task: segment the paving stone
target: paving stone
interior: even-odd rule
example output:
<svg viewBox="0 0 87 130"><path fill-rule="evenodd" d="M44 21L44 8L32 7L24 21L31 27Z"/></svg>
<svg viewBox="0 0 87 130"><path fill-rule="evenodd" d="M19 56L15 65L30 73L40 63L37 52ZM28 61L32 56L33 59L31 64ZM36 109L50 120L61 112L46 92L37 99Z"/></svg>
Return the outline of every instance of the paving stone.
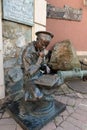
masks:
<svg viewBox="0 0 87 130"><path fill-rule="evenodd" d="M63 116L68 116L70 114L66 111L68 110L63 111L60 115Z"/></svg>
<svg viewBox="0 0 87 130"><path fill-rule="evenodd" d="M79 120L83 122L86 122L87 121L87 117L86 116L82 116L82 115L77 113L73 113L71 116L72 117Z"/></svg>
<svg viewBox="0 0 87 130"><path fill-rule="evenodd" d="M62 90L61 86L55 91L55 95L59 95L57 94L61 95L59 94L64 94L63 90Z"/></svg>
<svg viewBox="0 0 87 130"><path fill-rule="evenodd" d="M17 126L16 130L24 130L20 127L21 126L17 124L16 128Z"/></svg>
<svg viewBox="0 0 87 130"><path fill-rule="evenodd" d="M58 127L54 130L65 130L61 127Z"/></svg>
<svg viewBox="0 0 87 130"><path fill-rule="evenodd" d="M67 104L67 100L68 100L66 96L62 96L61 98L61 102L65 104Z"/></svg>
<svg viewBox="0 0 87 130"><path fill-rule="evenodd" d="M83 96L86 100L87 98L87 94L83 94Z"/></svg>
<svg viewBox="0 0 87 130"><path fill-rule="evenodd" d="M78 99L77 97L75 104L76 107L78 107L82 101L82 99Z"/></svg>
<svg viewBox="0 0 87 130"><path fill-rule="evenodd" d="M79 115L86 116L87 118L87 112L82 109L78 109L74 112L79 114L81 114Z"/></svg>
<svg viewBox="0 0 87 130"><path fill-rule="evenodd" d="M74 112L74 108L71 106L66 106L66 108L69 114L73 113Z"/></svg>
<svg viewBox="0 0 87 130"><path fill-rule="evenodd" d="M9 112L5 112L2 117L3 118L10 118L11 116L7 113Z"/></svg>
<svg viewBox="0 0 87 130"><path fill-rule="evenodd" d="M83 125L81 130L87 130L87 123Z"/></svg>
<svg viewBox="0 0 87 130"><path fill-rule="evenodd" d="M55 124L53 123L55 122L50 122L40 130L55 130L56 128Z"/></svg>
<svg viewBox="0 0 87 130"><path fill-rule="evenodd" d="M82 104L83 104L87 105L87 99L83 99L81 103Z"/></svg>
<svg viewBox="0 0 87 130"><path fill-rule="evenodd" d="M76 100L72 98L68 98L67 103L67 105L73 106L74 108Z"/></svg>
<svg viewBox="0 0 87 130"><path fill-rule="evenodd" d="M17 123L13 120L15 119L9 118L4 118L6 119L1 119L0 121L0 125L15 125Z"/></svg>
<svg viewBox="0 0 87 130"><path fill-rule="evenodd" d="M64 120L69 116L69 112L68 114L67 110L66 110L59 115L62 116Z"/></svg>
<svg viewBox="0 0 87 130"><path fill-rule="evenodd" d="M66 84L63 84L61 87L63 91L65 94L70 93L69 90L69 89Z"/></svg>
<svg viewBox="0 0 87 130"><path fill-rule="evenodd" d="M71 92L73 93L66 94L67 97L75 99L77 98L77 96L75 92Z"/></svg>
<svg viewBox="0 0 87 130"><path fill-rule="evenodd" d="M87 94L82 94L74 92L76 91L71 91L71 94L70 91L67 93L63 92L63 89L69 90L69 89L70 88L66 89L68 88L62 88L62 90L60 89L62 93L63 94L61 94L57 92L55 97L56 100L61 102L65 104L66 104L66 108L65 111L58 115L54 120L50 122L41 129L42 130L87 130L87 101L86 97L87 99ZM15 121L15 120L11 118L7 112L5 112L1 120L0 121L0 130L23 130Z"/></svg>
<svg viewBox="0 0 87 130"><path fill-rule="evenodd" d="M60 102L61 102L61 98L63 97L60 96L55 96L55 99Z"/></svg>
<svg viewBox="0 0 87 130"><path fill-rule="evenodd" d="M78 107L78 109L81 109L87 112L87 105L82 103L80 103Z"/></svg>
<svg viewBox="0 0 87 130"><path fill-rule="evenodd" d="M82 94L80 93L76 93L76 94L78 97L83 99L84 98Z"/></svg>
<svg viewBox="0 0 87 130"><path fill-rule="evenodd" d="M61 116L57 116L54 120L56 126L58 126L64 121L62 117Z"/></svg>
<svg viewBox="0 0 87 130"><path fill-rule="evenodd" d="M72 117L68 117L67 120L69 122L75 126L76 126L82 129L82 126L86 125L81 121Z"/></svg>
<svg viewBox="0 0 87 130"><path fill-rule="evenodd" d="M72 95L73 91L72 89L68 87L68 84L67 86L70 94L71 93Z"/></svg>
<svg viewBox="0 0 87 130"><path fill-rule="evenodd" d="M4 113L0 113L0 120L2 118L3 114Z"/></svg>
<svg viewBox="0 0 87 130"><path fill-rule="evenodd" d="M64 121L61 125L62 128L63 126L64 130L81 130L79 128L70 123L66 121Z"/></svg>
<svg viewBox="0 0 87 130"><path fill-rule="evenodd" d="M0 125L0 130L16 130L16 125Z"/></svg>

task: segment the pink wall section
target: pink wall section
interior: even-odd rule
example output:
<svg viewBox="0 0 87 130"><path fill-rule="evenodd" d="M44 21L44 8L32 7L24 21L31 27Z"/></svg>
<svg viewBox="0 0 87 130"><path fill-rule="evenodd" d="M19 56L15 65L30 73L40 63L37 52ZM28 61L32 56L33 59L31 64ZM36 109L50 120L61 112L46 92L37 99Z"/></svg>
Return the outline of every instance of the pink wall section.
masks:
<svg viewBox="0 0 87 130"><path fill-rule="evenodd" d="M82 19L80 22L73 21L63 20L55 19L51 19L47 18L47 31L49 31L53 33L54 34L54 38L52 39L51 44L49 47L52 47L55 43L63 40L70 39L70 40L73 44L73 45L76 49L78 51L87 51L87 6L84 6L83 1L85 0L47 0L47 2L57 7L63 8L65 4L66 5L67 5L73 8L79 9L81 8L83 10Z"/></svg>

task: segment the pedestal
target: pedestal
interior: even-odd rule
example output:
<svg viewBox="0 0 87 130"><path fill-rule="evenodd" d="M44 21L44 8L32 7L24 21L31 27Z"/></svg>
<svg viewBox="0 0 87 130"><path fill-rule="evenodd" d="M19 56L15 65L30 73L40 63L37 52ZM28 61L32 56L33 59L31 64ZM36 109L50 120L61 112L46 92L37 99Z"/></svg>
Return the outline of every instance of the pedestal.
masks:
<svg viewBox="0 0 87 130"><path fill-rule="evenodd" d="M39 130L50 121L56 116L65 110L66 107L65 104L62 103L55 100L54 100L50 102L47 102L49 103L44 105L46 106L42 105L40 108L41 103L39 103L39 107L36 105L34 108L32 105L32 112L30 108L30 113L27 115L23 117L22 118L19 114L19 110L18 109L19 103L15 102L9 105L7 109L11 115L20 126L25 130ZM34 102L33 105L35 105ZM31 107L31 102L30 105Z"/></svg>

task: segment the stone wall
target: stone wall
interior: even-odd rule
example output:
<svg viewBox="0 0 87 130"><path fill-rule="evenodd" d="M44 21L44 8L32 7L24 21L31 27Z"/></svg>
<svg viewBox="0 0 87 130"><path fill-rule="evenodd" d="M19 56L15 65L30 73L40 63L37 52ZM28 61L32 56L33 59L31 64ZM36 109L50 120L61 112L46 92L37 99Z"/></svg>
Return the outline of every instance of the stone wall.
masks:
<svg viewBox="0 0 87 130"><path fill-rule="evenodd" d="M1 12L2 7L1 2L3 1L0 0L0 99L4 98L5 96L5 92L4 79L4 74L3 71L4 73L3 68L3 50L2 37L2 10Z"/></svg>
<svg viewBox="0 0 87 130"><path fill-rule="evenodd" d="M32 32L31 27L16 23L8 21L3 20L3 33L2 31L3 37L3 42L4 58L4 69L5 79L5 83L6 87L11 86L17 85L16 82L20 83L19 84L19 88L23 86L23 73L21 68L22 62L22 53L25 47L32 39L31 40L32 36ZM15 86L14 88L16 89Z"/></svg>
<svg viewBox="0 0 87 130"><path fill-rule="evenodd" d="M26 45L30 42L34 40L36 40L35 32L40 31L45 31L46 29L46 4L47 4L46 0L37 0L39 1L34 0L34 25L32 27L25 25L24 25L20 23L12 22L3 18L2 24L3 23L2 27L3 35L3 50L4 50L3 54L4 58L4 71L5 87L8 87L8 90L11 91L10 87L11 89L12 87L14 91L15 91L21 87L23 87L23 73L21 68L22 64L22 53Z"/></svg>

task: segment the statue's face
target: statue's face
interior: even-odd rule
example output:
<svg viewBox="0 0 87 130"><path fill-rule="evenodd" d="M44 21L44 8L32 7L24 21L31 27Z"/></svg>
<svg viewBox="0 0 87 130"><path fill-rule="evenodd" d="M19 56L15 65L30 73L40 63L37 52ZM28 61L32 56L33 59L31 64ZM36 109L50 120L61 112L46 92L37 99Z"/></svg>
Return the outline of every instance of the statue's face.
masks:
<svg viewBox="0 0 87 130"><path fill-rule="evenodd" d="M44 40L39 40L37 44L37 48L41 51L43 50L48 46L49 42L43 41Z"/></svg>
<svg viewBox="0 0 87 130"><path fill-rule="evenodd" d="M39 49L41 51L47 47L53 37L53 34L49 32L45 31L38 31L37 33L36 31L37 41L37 47L36 45L37 49Z"/></svg>

